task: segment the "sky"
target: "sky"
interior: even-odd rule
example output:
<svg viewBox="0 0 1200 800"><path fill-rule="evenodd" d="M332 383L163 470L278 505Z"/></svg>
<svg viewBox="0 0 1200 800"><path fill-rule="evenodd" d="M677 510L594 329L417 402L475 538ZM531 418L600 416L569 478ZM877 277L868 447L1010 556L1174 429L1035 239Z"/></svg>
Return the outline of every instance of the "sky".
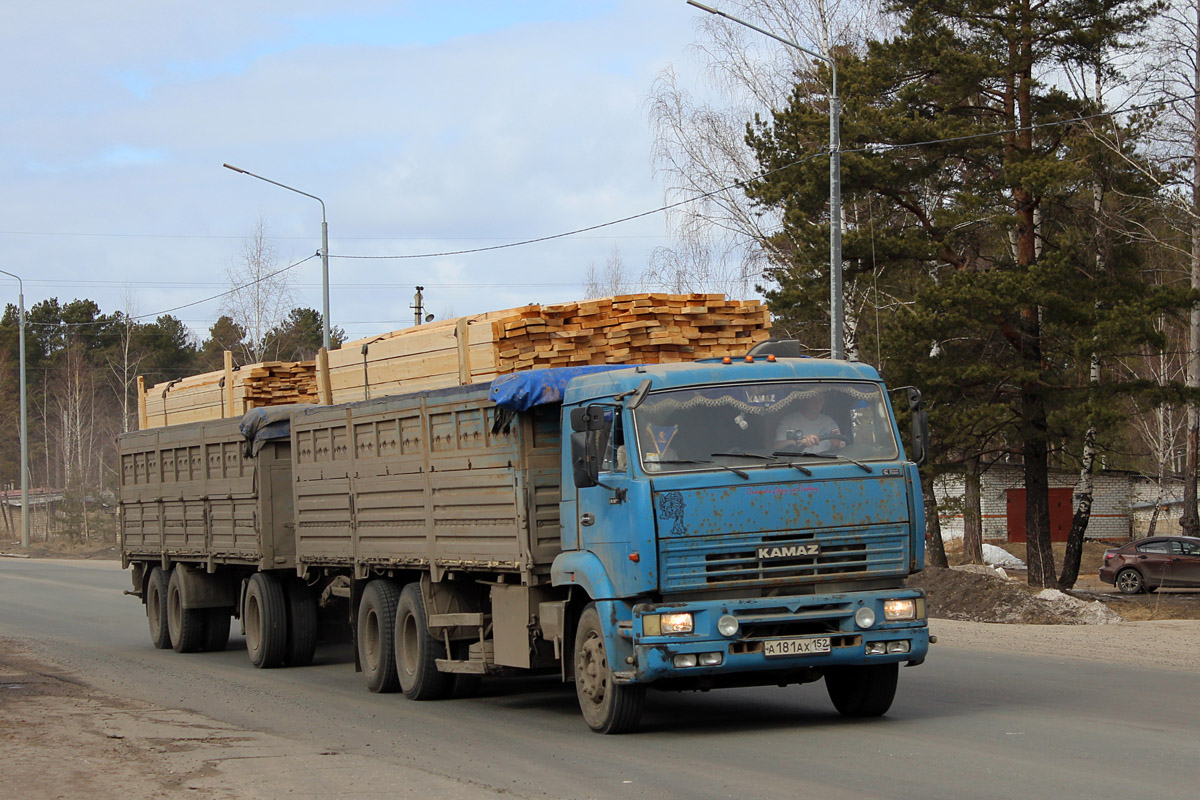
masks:
<svg viewBox="0 0 1200 800"><path fill-rule="evenodd" d="M354 339L412 325L414 286L424 285L426 310L439 318L580 298L589 264L599 268L617 251L630 272L641 272L654 248L671 243L663 214L552 241L479 253L403 258L494 246L581 229L658 208L664 204L663 184L653 174L647 97L660 70L673 65L683 84L704 93L702 69L691 50L700 12L679 0L464 0L311 2L302 0L184 3L171 0L45 0L5 5L0 31L0 237L0 268L22 276L26 308L49 297L94 299L105 313L121 310L150 318L168 310L202 336L221 312L220 298L190 305L223 291L260 219L283 267L314 255L320 249L321 205L315 200L222 168L225 162L322 198L329 230L331 321ZM321 259L311 258L290 271L296 306L321 307ZM17 282L0 275L0 302L17 303Z"/></svg>

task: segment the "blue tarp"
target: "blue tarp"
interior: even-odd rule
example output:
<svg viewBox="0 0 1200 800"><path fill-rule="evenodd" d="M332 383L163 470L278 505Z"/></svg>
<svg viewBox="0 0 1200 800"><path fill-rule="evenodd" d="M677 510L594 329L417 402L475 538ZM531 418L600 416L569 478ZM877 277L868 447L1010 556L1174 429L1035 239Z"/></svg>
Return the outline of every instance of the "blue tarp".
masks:
<svg viewBox="0 0 1200 800"><path fill-rule="evenodd" d="M490 390L490 397L499 407L522 413L540 405L561 403L568 383L573 378L591 373L621 369L630 369L638 365L598 365L590 366L552 368L517 372L501 376L493 380Z"/></svg>

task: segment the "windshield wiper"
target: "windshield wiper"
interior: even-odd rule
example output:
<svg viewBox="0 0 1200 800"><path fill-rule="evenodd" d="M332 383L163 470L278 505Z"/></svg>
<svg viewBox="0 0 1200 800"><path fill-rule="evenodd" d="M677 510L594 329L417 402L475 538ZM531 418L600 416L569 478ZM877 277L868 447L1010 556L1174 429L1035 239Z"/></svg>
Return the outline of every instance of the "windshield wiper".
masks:
<svg viewBox="0 0 1200 800"><path fill-rule="evenodd" d="M834 453L822 452L781 450L772 452L775 456L797 456L819 458L833 460L844 460L857 466L868 473L873 473L872 467L858 460Z"/></svg>
<svg viewBox="0 0 1200 800"><path fill-rule="evenodd" d="M753 458L775 462L782 460L774 455L770 456L752 452L739 453L727 452L711 453L712 456L739 457ZM785 466L797 469L807 476L811 476L812 472L810 469L792 461L787 461Z"/></svg>
<svg viewBox="0 0 1200 800"><path fill-rule="evenodd" d="M742 470L712 461L680 459L661 459L647 463L660 464L692 464L709 465L718 467L734 473L744 479L749 479L749 474Z"/></svg>

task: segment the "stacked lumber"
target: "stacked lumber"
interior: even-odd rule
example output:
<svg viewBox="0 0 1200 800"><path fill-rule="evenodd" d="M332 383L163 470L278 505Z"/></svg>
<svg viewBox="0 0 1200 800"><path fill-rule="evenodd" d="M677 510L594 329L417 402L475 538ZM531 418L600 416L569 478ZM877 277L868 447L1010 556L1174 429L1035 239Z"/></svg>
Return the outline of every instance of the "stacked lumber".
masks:
<svg viewBox="0 0 1200 800"><path fill-rule="evenodd" d="M722 294L680 294L644 293L549 305L533 305L414 327L348 343L328 354L332 403L348 402L386 395L486 381L510 372L547 367L631 363L666 363L745 353L752 345L769 337L769 310L759 301L726 300Z"/></svg>
<svg viewBox="0 0 1200 800"><path fill-rule="evenodd" d="M246 365L236 369L221 370L157 384L140 392L139 425L140 429L239 416L254 408L293 403L316 403L318 399L315 361L287 362L272 361Z"/></svg>
<svg viewBox="0 0 1200 800"><path fill-rule="evenodd" d="M317 403L317 381L315 361L287 362L273 361L247 365L234 372L235 380L235 400L241 399L247 411L259 407L298 403Z"/></svg>
<svg viewBox="0 0 1200 800"><path fill-rule="evenodd" d="M759 301L726 300L722 294L699 294L677 295L656 293L627 295L588 301L518 309L519 319L493 322L496 340L503 343L498 347L498 372L502 374L530 368L602 364L679 362L726 355L741 355L754 344L769 337L769 313Z"/></svg>

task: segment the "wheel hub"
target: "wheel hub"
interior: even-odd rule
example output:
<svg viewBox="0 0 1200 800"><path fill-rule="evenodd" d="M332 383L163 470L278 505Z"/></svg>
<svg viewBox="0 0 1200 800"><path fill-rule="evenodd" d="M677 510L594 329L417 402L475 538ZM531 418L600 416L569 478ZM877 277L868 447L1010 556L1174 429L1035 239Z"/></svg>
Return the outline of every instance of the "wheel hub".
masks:
<svg viewBox="0 0 1200 800"><path fill-rule="evenodd" d="M593 636L588 639L580 651L576 679L579 683L581 693L591 701L598 704L603 702L606 693L608 673L607 664L603 644L598 636Z"/></svg>

